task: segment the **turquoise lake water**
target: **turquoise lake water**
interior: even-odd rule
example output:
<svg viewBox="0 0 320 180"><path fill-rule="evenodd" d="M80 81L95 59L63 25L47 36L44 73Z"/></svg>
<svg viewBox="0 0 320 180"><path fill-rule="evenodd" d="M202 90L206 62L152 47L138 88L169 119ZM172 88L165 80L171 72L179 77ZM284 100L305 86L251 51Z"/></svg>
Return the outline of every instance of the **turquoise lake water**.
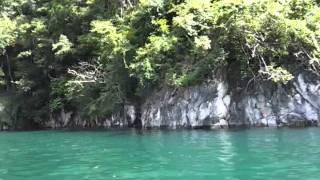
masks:
<svg viewBox="0 0 320 180"><path fill-rule="evenodd" d="M184 131L138 131L134 130L120 131L49 131L27 132L0 132L0 179L7 180L24 179L41 180L63 180L98 179L151 179L160 180L171 179L175 180L228 179L320 179L320 128L309 128L305 129L262 129L207 131L198 130Z"/></svg>

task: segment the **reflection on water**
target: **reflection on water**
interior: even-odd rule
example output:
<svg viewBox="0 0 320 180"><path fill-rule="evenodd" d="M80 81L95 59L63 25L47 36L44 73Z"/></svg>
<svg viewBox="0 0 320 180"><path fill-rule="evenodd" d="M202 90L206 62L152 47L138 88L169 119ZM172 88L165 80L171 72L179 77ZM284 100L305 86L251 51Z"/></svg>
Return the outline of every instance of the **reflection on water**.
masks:
<svg viewBox="0 0 320 180"><path fill-rule="evenodd" d="M0 133L0 179L30 179L34 180L67 179L181 179L185 180L204 179L316 179L320 176L320 129L260 129L233 131L200 131L139 131L135 130L119 131L76 131L72 132L58 131L21 132Z"/></svg>
<svg viewBox="0 0 320 180"><path fill-rule="evenodd" d="M218 133L219 145L220 147L218 153L219 153L219 157L216 158L221 161L228 170L234 170L233 167L234 163L232 159L235 155L236 152L235 151L233 146L232 141L230 138L231 134L225 131L222 131L219 135Z"/></svg>

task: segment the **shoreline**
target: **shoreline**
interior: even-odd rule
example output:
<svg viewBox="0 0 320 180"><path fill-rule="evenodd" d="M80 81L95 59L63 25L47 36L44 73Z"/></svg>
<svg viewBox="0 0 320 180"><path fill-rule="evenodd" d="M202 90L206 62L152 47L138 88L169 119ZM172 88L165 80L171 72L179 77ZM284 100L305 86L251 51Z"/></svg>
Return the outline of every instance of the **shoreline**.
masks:
<svg viewBox="0 0 320 180"><path fill-rule="evenodd" d="M93 127L86 128L86 127L64 128L44 128L36 129L38 128L32 129L5 129L7 130L0 129L0 132L30 132L51 131L66 131L70 132L75 131L127 131L132 130L145 132L157 130L155 131L231 131L236 130L265 129L302 129L315 128L319 128L320 126L316 125L311 125L313 126L236 126L223 128L197 127L189 128L183 127L179 128L161 127L142 128L126 127Z"/></svg>

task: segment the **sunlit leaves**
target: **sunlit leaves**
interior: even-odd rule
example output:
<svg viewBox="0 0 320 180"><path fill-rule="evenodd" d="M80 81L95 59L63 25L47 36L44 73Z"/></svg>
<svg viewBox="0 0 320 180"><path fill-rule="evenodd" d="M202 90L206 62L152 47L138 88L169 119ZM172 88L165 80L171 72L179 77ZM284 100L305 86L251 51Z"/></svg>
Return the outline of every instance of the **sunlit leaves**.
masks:
<svg viewBox="0 0 320 180"><path fill-rule="evenodd" d="M16 22L9 19L10 18L3 17L5 18L0 18L0 54L1 54L6 50L4 49L8 46L14 45L17 34L16 33Z"/></svg>
<svg viewBox="0 0 320 180"><path fill-rule="evenodd" d="M95 32L101 34L114 34L116 33L116 29L113 25L111 21L93 21L91 24L92 27L91 32Z"/></svg>
<svg viewBox="0 0 320 180"><path fill-rule="evenodd" d="M62 34L61 36L60 34L59 40L58 42L52 45L52 49L55 53L56 56L61 56L66 55L66 54L71 52L72 51L72 47L73 45L66 36Z"/></svg>
<svg viewBox="0 0 320 180"><path fill-rule="evenodd" d="M139 77L141 85L142 84L144 84L144 80L155 80L157 77L157 68L161 63L165 62L165 54L172 49L177 41L177 38L168 36L150 36L149 38L149 42L143 47L139 48L136 53L138 53L137 54L133 62L130 66L130 69L134 72L133 76Z"/></svg>
<svg viewBox="0 0 320 180"><path fill-rule="evenodd" d="M37 35L46 31L46 27L47 28L45 24L45 20L43 19L34 19L32 20L30 25L32 29L31 30L32 33L36 35Z"/></svg>
<svg viewBox="0 0 320 180"><path fill-rule="evenodd" d="M184 63L196 66L197 58L214 58L228 61L227 54L235 58L248 68L247 71L254 71L261 74L264 69L271 69L264 75L268 75L275 81L287 80L291 78L279 79L277 73L284 74L288 72L273 68L269 65L276 61L279 67L289 57L290 53L296 54L303 53L303 63L310 64L318 62L319 51L318 45L319 38L318 15L317 6L311 1L302 1L298 0L286 1L262 0L258 1L248 0L205 1L189 0L181 2L172 2L170 6L164 6L164 1L158 0L141 0L138 7L145 7L135 9L130 13L132 21L137 16L151 16L151 22L145 21L140 26L130 24L130 19L128 24L118 21L113 22L109 21L94 22L92 32L103 34L101 41L105 43L105 49L120 50L119 52L126 52L130 51L132 56L127 59L131 75L138 78L140 82L156 80L160 78L160 68L169 65L167 61L169 57L167 50L171 50L172 56L178 56L175 51L189 46L189 50L184 51L182 55L195 58ZM130 44L130 34L140 34L149 34L148 39L144 44ZM177 82L182 79L189 79L174 73L171 77L176 76ZM145 12L144 8L156 8L156 11ZM180 46L167 48L169 44L176 44ZM168 43L169 38L174 37L176 41ZM175 66L180 72L185 66ZM148 29L147 33L143 32L149 25L153 30ZM171 13L169 19L163 12ZM160 12L158 8L168 8ZM221 48L224 53L219 55ZM211 65L212 61L204 62ZM226 63L220 61L217 65ZM178 85L182 83L172 83ZM126 31L122 30L125 26Z"/></svg>
<svg viewBox="0 0 320 180"><path fill-rule="evenodd" d="M127 51L128 41L126 38L128 32L124 29L119 29L115 26L113 24L111 21L93 21L91 24L92 27L91 32L98 34L100 38L100 42L104 44L102 45L111 49L107 50L115 54L119 53L121 54Z"/></svg>
<svg viewBox="0 0 320 180"><path fill-rule="evenodd" d="M211 41L208 36L198 36L200 37L196 37L195 40L195 45L196 47L204 50L208 50L211 49Z"/></svg>
<svg viewBox="0 0 320 180"><path fill-rule="evenodd" d="M20 52L17 56L17 58L27 58L31 56L32 55L32 51L28 50L29 51L24 51Z"/></svg>
<svg viewBox="0 0 320 180"><path fill-rule="evenodd" d="M173 18L173 23L175 26L183 28L190 36L195 36L199 34L202 30L206 30L210 28L210 22L212 21L213 15L211 11L212 4L207 0L203 1L189 0L185 2L178 5L174 7L174 10L177 14L177 16Z"/></svg>
<svg viewBox="0 0 320 180"><path fill-rule="evenodd" d="M168 21L165 19L157 19L159 20L155 20L151 22L159 27L159 31L163 33L167 33L169 32L169 28Z"/></svg>
<svg viewBox="0 0 320 180"><path fill-rule="evenodd" d="M267 75L269 79L270 79L276 83L282 83L286 84L287 83L295 77L289 72L285 69L281 67L275 67L274 64L272 64L267 66L266 65L266 69L260 71L261 73Z"/></svg>
<svg viewBox="0 0 320 180"><path fill-rule="evenodd" d="M140 0L140 5L145 8L152 7L157 7L159 8L163 6L164 5L164 1L166 0Z"/></svg>

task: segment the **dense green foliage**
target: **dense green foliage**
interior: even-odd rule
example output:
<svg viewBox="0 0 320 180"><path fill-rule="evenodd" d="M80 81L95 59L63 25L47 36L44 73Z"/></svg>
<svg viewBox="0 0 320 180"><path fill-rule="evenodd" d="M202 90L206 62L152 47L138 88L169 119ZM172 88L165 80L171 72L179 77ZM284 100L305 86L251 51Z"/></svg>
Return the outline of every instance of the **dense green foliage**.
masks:
<svg viewBox="0 0 320 180"><path fill-rule="evenodd" d="M189 86L209 78L216 69L236 64L240 71L241 80L272 80L276 83L286 83L293 79L296 69L305 68L318 74L320 66L320 2L316 0L171 0L142 0L138 2L130 0L1 0L0 5L0 24L1 86L3 111L8 115L0 121L11 126L22 127L26 125L41 125L51 115L64 109L80 112L83 116L94 117L105 117L129 101L140 101L145 93L158 86L171 86L176 88Z"/></svg>

